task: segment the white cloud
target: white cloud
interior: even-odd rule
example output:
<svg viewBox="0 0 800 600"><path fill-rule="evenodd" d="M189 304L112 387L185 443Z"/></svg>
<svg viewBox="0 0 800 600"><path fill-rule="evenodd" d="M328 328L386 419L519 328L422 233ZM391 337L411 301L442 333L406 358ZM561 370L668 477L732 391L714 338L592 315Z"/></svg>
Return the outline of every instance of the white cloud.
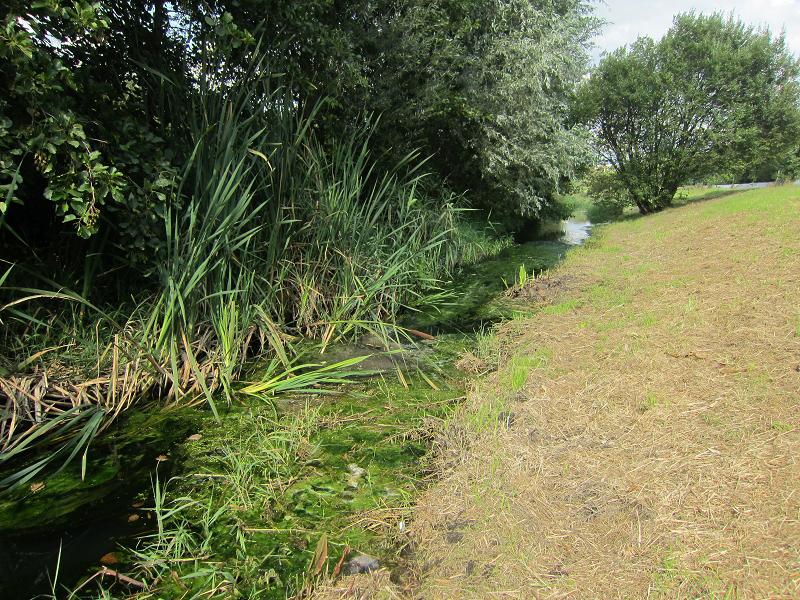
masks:
<svg viewBox="0 0 800 600"><path fill-rule="evenodd" d="M671 1L653 0L607 0L596 5L596 13L608 23L595 41L595 59L602 54L634 41L637 37L646 35L658 39L668 30L675 14L692 10L708 14L717 11L728 13L732 12L745 22L755 25L766 25L775 34L785 29L787 42L791 51L800 57L800 0L736 0L725 2L709 0L675 0Z"/></svg>

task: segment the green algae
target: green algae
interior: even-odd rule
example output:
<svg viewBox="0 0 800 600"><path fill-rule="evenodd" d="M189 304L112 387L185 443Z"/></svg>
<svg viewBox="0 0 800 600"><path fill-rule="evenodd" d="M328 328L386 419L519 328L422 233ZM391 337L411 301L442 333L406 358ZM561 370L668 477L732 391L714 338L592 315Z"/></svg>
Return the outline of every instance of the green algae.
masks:
<svg viewBox="0 0 800 600"><path fill-rule="evenodd" d="M92 514L95 518L100 510L97 504L110 496L130 488L141 489L142 481L147 481L157 456L166 452L192 425L197 418L196 411L183 410L167 412L131 412L97 444L89 450L84 470L78 460L42 481L35 482L27 489L16 490L0 497L0 534L18 536L76 524L81 520L81 509L92 506ZM118 511L120 507L111 505L110 511Z"/></svg>
<svg viewBox="0 0 800 600"><path fill-rule="evenodd" d="M425 475L433 423L446 417L464 394L459 374L440 371L431 375L406 374L380 377L342 391L336 395L281 401L271 404L250 399L223 416L221 423L206 422L201 440L184 443L182 474L176 493L196 500L198 508L212 504L226 512L216 524L217 532L212 537L210 562L223 563L233 573L238 591L259 586L259 597L282 598L301 590L321 535L326 535L328 556L325 566L330 571L348 546L353 552L377 556L390 565L397 552L396 539L385 530L401 531L400 523ZM237 544L225 533L233 530L242 534Z"/></svg>
<svg viewBox="0 0 800 600"><path fill-rule="evenodd" d="M27 600L51 592L50 577L58 570L60 584L73 584L91 568L97 569L100 557L116 549L115 537L130 538L149 527L146 519L131 521L133 499L148 487L158 458L174 455L176 441L184 439L199 417L196 410L131 412L123 417L100 439L88 451L84 478L79 460L45 479L34 481L31 487L4 494L0 501L0 598ZM168 472L176 462L171 460L164 463L162 473Z"/></svg>

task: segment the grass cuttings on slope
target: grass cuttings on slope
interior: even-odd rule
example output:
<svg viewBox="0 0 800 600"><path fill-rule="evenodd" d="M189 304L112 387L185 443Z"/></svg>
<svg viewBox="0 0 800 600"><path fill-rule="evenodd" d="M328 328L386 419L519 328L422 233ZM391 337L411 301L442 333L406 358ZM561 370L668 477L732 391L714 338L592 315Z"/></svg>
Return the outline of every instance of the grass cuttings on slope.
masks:
<svg viewBox="0 0 800 600"><path fill-rule="evenodd" d="M800 588L800 374L800 187L789 186L756 190L676 208L652 216L610 225L583 249L573 252L553 275L583 282L528 319L507 323L498 330L500 369L475 383L466 403L441 439L442 480L423 497L415 515L422 594L427 598L797 598Z"/></svg>

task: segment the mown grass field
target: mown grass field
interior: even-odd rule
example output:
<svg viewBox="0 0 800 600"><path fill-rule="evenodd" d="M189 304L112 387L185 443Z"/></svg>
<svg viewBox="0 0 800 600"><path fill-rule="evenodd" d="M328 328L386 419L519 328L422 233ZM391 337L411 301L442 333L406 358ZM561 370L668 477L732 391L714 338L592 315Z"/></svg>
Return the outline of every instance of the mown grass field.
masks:
<svg viewBox="0 0 800 600"><path fill-rule="evenodd" d="M441 480L426 493L416 511L415 531L420 596L438 598L800 598L800 214L800 187L786 186L691 202L656 215L603 226L586 247L573 252L550 277L562 280L556 295L531 318L506 323L497 331L498 370L475 381L468 400L440 439Z"/></svg>

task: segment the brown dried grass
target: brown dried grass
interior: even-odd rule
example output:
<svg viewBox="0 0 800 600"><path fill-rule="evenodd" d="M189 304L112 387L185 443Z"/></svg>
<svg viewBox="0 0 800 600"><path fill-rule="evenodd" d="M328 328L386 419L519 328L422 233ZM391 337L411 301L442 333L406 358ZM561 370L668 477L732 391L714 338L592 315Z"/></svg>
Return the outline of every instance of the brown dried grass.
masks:
<svg viewBox="0 0 800 600"><path fill-rule="evenodd" d="M406 596L399 588L390 581L390 575L388 570L382 569L375 572L343 577L335 581L326 581L313 590L312 597L319 600L397 600Z"/></svg>
<svg viewBox="0 0 800 600"><path fill-rule="evenodd" d="M0 452L11 451L22 441L35 433L38 428L48 420L74 408L100 406L105 412L104 427L108 427L121 413L143 398L156 398L167 404L178 403L188 405L203 402L203 387L212 392L220 388L221 382L219 349L210 344L210 335L197 335L192 342L184 336L184 345L190 345L192 356L201 357L194 369L185 346L178 358L177 377L173 374L169 357L156 358L141 351L136 344L119 335L115 336L102 356L98 357L94 373L88 373L62 365L51 355L28 374L0 377Z"/></svg>
<svg viewBox="0 0 800 600"><path fill-rule="evenodd" d="M586 248L572 254L556 275L596 282L567 293L568 300L528 319L505 324L498 335L505 355L523 357L546 349L550 360L531 371L521 391L508 388L510 361L496 373L476 382L466 405L442 437L442 479L423 496L415 515L422 583L416 594L427 599L452 598L800 598L800 233L800 188L788 187L756 191L675 209L655 216L610 226ZM497 420L500 411L515 412L510 428Z"/></svg>

